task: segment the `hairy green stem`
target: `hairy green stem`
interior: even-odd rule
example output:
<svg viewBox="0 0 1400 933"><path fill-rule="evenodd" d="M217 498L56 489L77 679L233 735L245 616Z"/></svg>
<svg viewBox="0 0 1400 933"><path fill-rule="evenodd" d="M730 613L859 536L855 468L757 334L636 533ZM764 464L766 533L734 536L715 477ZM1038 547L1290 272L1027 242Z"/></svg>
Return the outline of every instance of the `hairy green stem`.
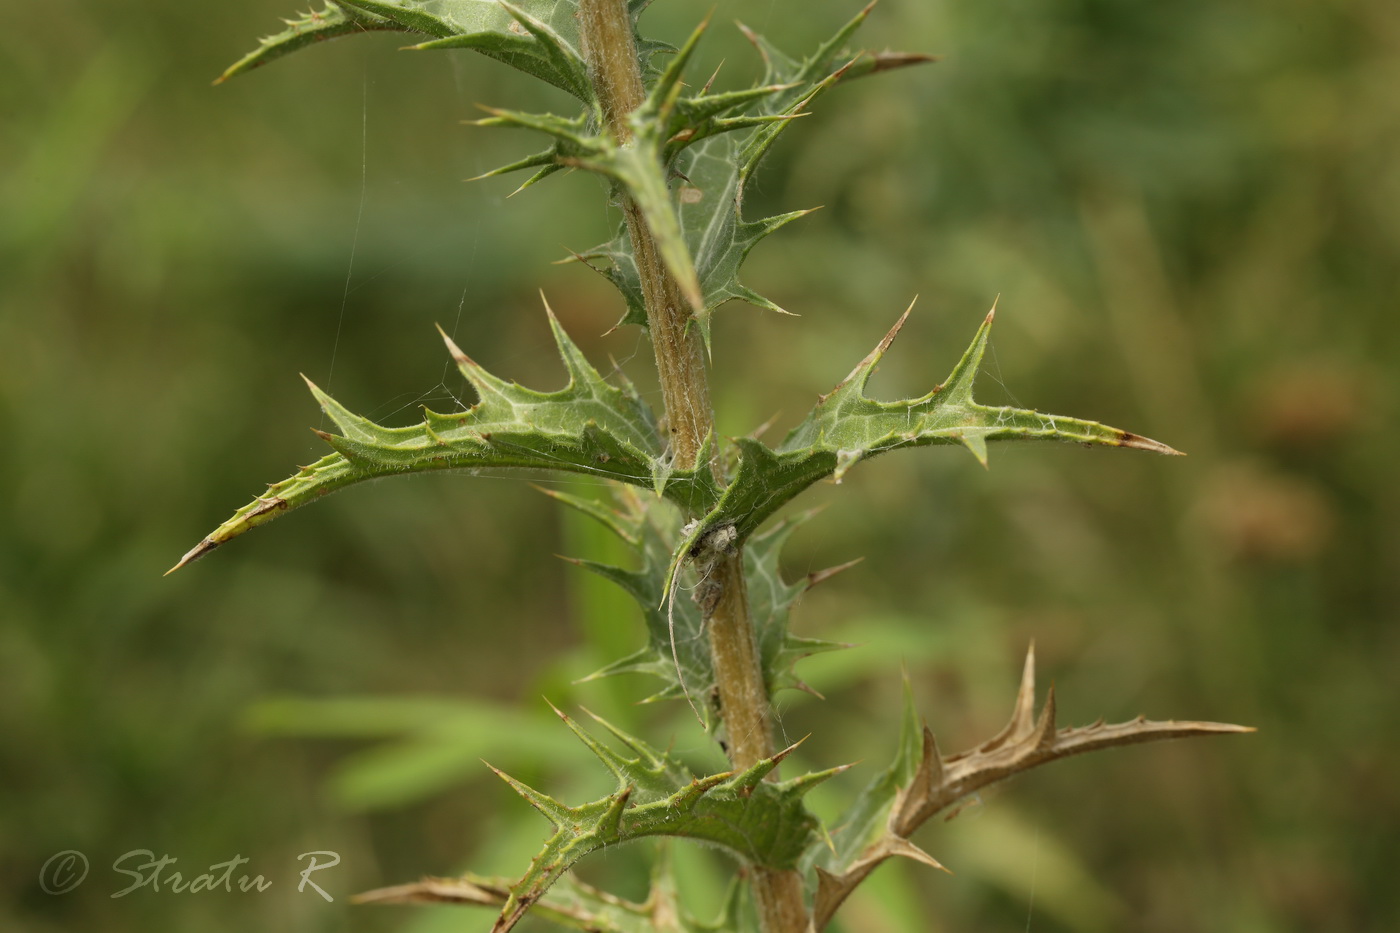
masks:
<svg viewBox="0 0 1400 933"><path fill-rule="evenodd" d="M689 328L691 307L661 259L657 243L638 207L624 198L623 211L643 288L649 328L658 369L675 467L693 469L714 426L702 343L697 329ZM720 713L728 739L728 754L735 767L742 770L773 754L771 703L764 679L750 614L741 553L719 554L706 568L701 600L710 636ZM579 12L585 59L611 132L624 145L633 137L628 117L643 101L644 93L632 27L625 0L581 0ZM764 933L803 933L809 925L799 873L759 869L752 880ZM718 479L724 481L718 460L710 463Z"/></svg>
<svg viewBox="0 0 1400 933"><path fill-rule="evenodd" d="M640 276L670 436L671 452L678 469L693 468L707 435L713 430L713 419L700 334L686 327L690 319L689 305L673 276L665 267L656 242L638 206L624 195L622 208ZM644 92L631 23L624 0L581 0L579 10L581 34L591 77L612 134L623 144L634 137L628 117L644 100Z"/></svg>

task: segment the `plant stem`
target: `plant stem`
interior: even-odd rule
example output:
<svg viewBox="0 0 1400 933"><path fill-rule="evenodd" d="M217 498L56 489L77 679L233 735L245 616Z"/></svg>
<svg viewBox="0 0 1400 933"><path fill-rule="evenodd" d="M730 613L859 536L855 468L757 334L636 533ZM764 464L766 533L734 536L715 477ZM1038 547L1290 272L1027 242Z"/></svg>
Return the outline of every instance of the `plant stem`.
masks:
<svg viewBox="0 0 1400 933"><path fill-rule="evenodd" d="M692 315L688 303L661 259L655 240L637 206L625 197L622 206L642 285L649 327L661 386L675 467L692 470L714 425L702 344L698 331L687 327ZM717 556L709 565L700 600L711 642L720 713L728 740L728 754L735 768L743 769L773 754L772 711L751 621L741 552ZM579 12L583 51L610 130L619 143L627 144L634 136L627 118L645 98L627 0L580 0ZM756 869L752 882L764 933L802 933L809 927L801 877L797 872ZM725 481L718 459L709 464L718 480Z"/></svg>
<svg viewBox="0 0 1400 933"><path fill-rule="evenodd" d="M704 441L714 427L703 354L698 334L687 330L690 312L682 291L664 265L656 243L639 208L624 195L622 207L642 286L675 465L685 470L694 466ZM623 0L581 0L579 13L584 54L610 130L619 143L627 144L634 135L627 117L643 102L644 92L631 22Z"/></svg>

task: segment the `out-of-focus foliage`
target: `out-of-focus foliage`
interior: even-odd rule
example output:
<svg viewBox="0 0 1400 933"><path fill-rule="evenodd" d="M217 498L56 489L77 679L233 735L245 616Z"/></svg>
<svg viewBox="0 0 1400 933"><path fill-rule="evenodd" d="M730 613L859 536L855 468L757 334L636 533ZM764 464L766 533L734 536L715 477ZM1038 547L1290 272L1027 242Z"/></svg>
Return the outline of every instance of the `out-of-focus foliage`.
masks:
<svg viewBox="0 0 1400 933"><path fill-rule="evenodd" d="M1389 0L1128 4L1086 0L884 2L867 23L867 43L943 53L941 65L838 88L787 133L749 193L755 216L827 205L754 251L744 281L802 319L752 312L717 316L713 336L720 429L741 436L772 415L789 428L917 292L924 297L871 391L891 399L921 391L948 369L994 294L1002 298L981 397L1028 403L1137 428L1191 454L1174 460L1007 447L987 474L968 457L875 460L855 472L789 546L790 576L864 555L867 562L810 594L796 610L796 633L866 645L806 661L802 678L830 699L785 693L784 724L808 767L888 760L898 735L900 659L940 743L955 749L997 728L1025 642L1036 639L1042 676L1066 686L1065 721L1169 715L1258 725L1252 739L1149 749L1049 768L916 837L956 878L905 865L883 867L840 915L850 930L1033 929L1259 931L1390 929L1400 918L1388 872L1400 844L1400 709L1393 700L1400 514L1392 436L1400 283L1400 17ZM0 869L0 925L9 930L457 929L465 918L348 907L350 892L459 864L510 872L540 846L542 827L475 758L574 800L602 793L538 696L586 705L631 731L676 732L676 754L704 761L703 738L677 709L630 706L653 686L643 679L568 684L633 649L644 628L625 597L549 553L609 560L609 535L510 480L441 477L356 488L174 577L159 576L193 539L247 498L249 477L275 479L322 448L304 426L324 427L297 372L379 423L408 424L463 392L431 330L436 321L490 371L546 388L559 379L537 287L594 362L616 357L646 394L646 347L629 328L598 338L624 310L601 278L552 261L612 236L594 180L572 175L504 202L512 181L459 182L527 153L531 143L458 124L486 105L550 109L568 100L470 52L392 55L394 35L329 44L215 90L207 82L247 48L248 25L286 12L272 0L228 6L59 0L11 10L0 44L0 489ZM842 2L721 3L695 71L760 73L733 16L793 48L810 47L854 12ZM242 854L275 882L265 895L131 893L109 864L133 848L171 854L187 872ZM84 887L56 898L37 885L43 860L64 848L86 851L94 867ZM299 852L337 850L331 904L295 889ZM715 916L724 889L703 858L677 850L697 915ZM708 7L664 0L646 14L677 43ZM624 893L636 862L624 847L584 872ZM856 768L811 793L817 811L866 782L875 768Z"/></svg>

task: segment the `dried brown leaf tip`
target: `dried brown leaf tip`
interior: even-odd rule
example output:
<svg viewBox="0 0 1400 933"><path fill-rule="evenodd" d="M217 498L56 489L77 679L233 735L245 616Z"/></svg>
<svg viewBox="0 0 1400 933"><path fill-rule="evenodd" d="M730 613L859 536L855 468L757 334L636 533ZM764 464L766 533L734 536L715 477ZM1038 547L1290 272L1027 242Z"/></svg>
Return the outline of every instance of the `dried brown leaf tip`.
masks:
<svg viewBox="0 0 1400 933"><path fill-rule="evenodd" d="M504 904L509 895L508 889L490 881L479 881L467 878L449 878L429 877L418 882L377 889L355 895L352 899L352 903L403 904L464 904L497 907Z"/></svg>
<svg viewBox="0 0 1400 933"><path fill-rule="evenodd" d="M1141 716L1125 723L1107 724L1101 720L1088 726L1056 728L1056 710L1053 686L1049 691L1038 718L1035 713L1035 658L1033 644L1027 655L1013 713L1006 727L996 736L976 748L939 760L934 748L931 763L927 745L932 734L926 734L925 760L911 789L918 785L925 767L937 769L939 779L930 782L919 800L911 797L904 802L905 819L899 829L907 833L962 798L989 785L1051 761L1086 752L1123 745L1197 736L1254 732L1254 728L1224 723L1193 721L1153 721Z"/></svg>
<svg viewBox="0 0 1400 933"><path fill-rule="evenodd" d="M945 757L939 751L932 731L923 726L920 761L911 779L896 793L883 833L838 873L818 870L819 885L814 912L814 930L821 930L846 898L883 860L899 855L943 867L907 840L926 821L979 790L1041 765L1073 755L1122 745L1207 735L1250 733L1254 728L1231 724L1195 721L1153 721L1141 716L1125 723L1107 724L1100 720L1088 726L1057 728L1054 689L1050 688L1038 715L1035 709L1035 657L1033 644L1028 651L1011 718L1000 732L975 748Z"/></svg>

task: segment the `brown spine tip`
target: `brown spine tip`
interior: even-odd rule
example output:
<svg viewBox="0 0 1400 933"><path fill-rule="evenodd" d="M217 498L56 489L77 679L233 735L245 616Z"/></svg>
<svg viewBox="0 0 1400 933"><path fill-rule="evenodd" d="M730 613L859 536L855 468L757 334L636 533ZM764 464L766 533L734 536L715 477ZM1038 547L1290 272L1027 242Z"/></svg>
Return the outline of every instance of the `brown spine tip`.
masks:
<svg viewBox="0 0 1400 933"><path fill-rule="evenodd" d="M818 406L822 404L863 373L866 378L886 352L905 324L918 298L917 294L901 316L871 352L843 379L828 393L819 396Z"/></svg>
<svg viewBox="0 0 1400 933"><path fill-rule="evenodd" d="M1186 456L1183 452L1157 441L1125 431L1121 431L1118 436L1117 446L1143 450L1171 456Z"/></svg>
<svg viewBox="0 0 1400 933"><path fill-rule="evenodd" d="M787 747L773 755L771 759L775 764L781 762L793 752L809 738L810 734L799 739Z"/></svg>
<svg viewBox="0 0 1400 933"><path fill-rule="evenodd" d="M942 56L924 53L887 52L872 53L872 57L875 63L871 73L873 74L905 67L928 63L936 63L940 61Z"/></svg>
<svg viewBox="0 0 1400 933"><path fill-rule="evenodd" d="M749 27L741 21L735 20L735 25L749 42L758 50L760 55L765 63L769 62L769 57L767 53L763 48L756 33Z"/></svg>
<svg viewBox="0 0 1400 933"><path fill-rule="evenodd" d="M808 588L813 587L859 564L866 559L862 556L842 564L808 574Z"/></svg>
<svg viewBox="0 0 1400 933"><path fill-rule="evenodd" d="M442 329L440 325L435 325L438 331L455 362L462 366L474 368L479 368L475 362L465 353L460 348L446 332Z"/></svg>
<svg viewBox="0 0 1400 933"><path fill-rule="evenodd" d="M542 287L539 291L539 295L547 315L548 320L555 324L558 324L558 319L551 307Z"/></svg>
<svg viewBox="0 0 1400 933"><path fill-rule="evenodd" d="M177 564L165 572L162 576L167 576L198 559L218 547L222 543L206 538L186 553Z"/></svg>

